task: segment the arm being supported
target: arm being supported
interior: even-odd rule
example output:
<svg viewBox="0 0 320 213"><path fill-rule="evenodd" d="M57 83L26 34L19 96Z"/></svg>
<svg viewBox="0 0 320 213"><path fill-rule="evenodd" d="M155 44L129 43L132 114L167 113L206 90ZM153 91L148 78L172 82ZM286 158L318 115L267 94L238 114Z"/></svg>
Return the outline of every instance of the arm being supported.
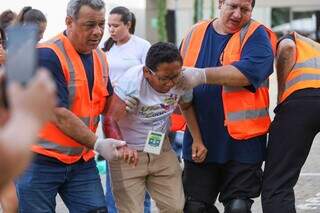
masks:
<svg viewBox="0 0 320 213"><path fill-rule="evenodd" d="M103 131L106 137L111 138L122 140L122 135L119 127L117 122L126 114L126 106L125 102L120 99L116 94L114 94L108 99L105 110L103 122Z"/></svg>
<svg viewBox="0 0 320 213"><path fill-rule="evenodd" d="M125 102L120 99L116 94L114 94L107 103L105 110L104 118L103 123L103 131L106 137L122 140L123 138L119 127L117 122L126 114L126 106ZM126 146L122 146L119 150L123 155L123 159L128 163L134 166L136 166L138 162L138 154L136 150L132 150Z"/></svg>

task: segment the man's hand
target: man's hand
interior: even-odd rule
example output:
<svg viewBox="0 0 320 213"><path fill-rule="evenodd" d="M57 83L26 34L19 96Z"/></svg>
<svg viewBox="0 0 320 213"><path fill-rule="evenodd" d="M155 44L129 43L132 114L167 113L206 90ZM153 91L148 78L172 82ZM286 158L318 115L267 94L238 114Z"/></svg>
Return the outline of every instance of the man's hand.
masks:
<svg viewBox="0 0 320 213"><path fill-rule="evenodd" d="M42 125L50 119L53 114L53 111L56 104L56 93L55 95L56 88L54 82L52 81L48 72L41 69L32 80L28 84L25 88L15 82L9 83L8 90L9 111L10 117L8 122L19 122L22 124L25 122L28 126L28 130L21 132L20 128L18 124L14 124L21 134L15 134L16 139L11 142L6 146L11 147L13 152L18 152L18 150L29 150L31 144L36 142L37 134Z"/></svg>
<svg viewBox="0 0 320 213"><path fill-rule="evenodd" d="M205 159L207 155L207 149L204 145L202 141L193 141L192 148L192 160L197 163L202 163Z"/></svg>
<svg viewBox="0 0 320 213"><path fill-rule="evenodd" d="M139 103L139 100L136 98L131 96L127 96L125 101L126 107L127 108L125 108L127 112L132 113L136 111Z"/></svg>
<svg viewBox="0 0 320 213"><path fill-rule="evenodd" d="M135 150L131 149L126 146L122 147L119 151L123 153L123 158L127 164L132 165L133 167L137 166L139 160L138 157L138 152Z"/></svg>
<svg viewBox="0 0 320 213"><path fill-rule="evenodd" d="M180 77L178 82L176 86L176 88L184 90L189 90L201 84L205 84L206 82L206 73L204 68L198 68L188 67L184 67L182 73L181 77Z"/></svg>
<svg viewBox="0 0 320 213"><path fill-rule="evenodd" d="M98 138L95 143L94 148L95 151L97 152L107 160L116 160L122 157L122 153L117 150L119 149L127 143L125 141L117 140L112 138L108 138L102 139L104 138Z"/></svg>

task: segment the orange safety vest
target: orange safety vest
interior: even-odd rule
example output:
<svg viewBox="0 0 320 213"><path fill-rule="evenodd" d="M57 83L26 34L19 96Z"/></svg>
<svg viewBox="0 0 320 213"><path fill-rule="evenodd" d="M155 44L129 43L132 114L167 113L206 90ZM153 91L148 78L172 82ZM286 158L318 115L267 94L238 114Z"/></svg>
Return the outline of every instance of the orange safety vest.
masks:
<svg viewBox="0 0 320 213"><path fill-rule="evenodd" d="M290 33L294 38L296 46L296 62L289 74L286 80L285 85L285 90L280 100L282 103L289 95L298 90L308 88L320 88L320 44L312 40L298 34L299 33Z"/></svg>
<svg viewBox="0 0 320 213"><path fill-rule="evenodd" d="M174 132L179 131L184 131L186 127L186 122L183 116L183 115L175 113L174 112L171 116L171 126L170 131Z"/></svg>
<svg viewBox="0 0 320 213"><path fill-rule="evenodd" d="M82 120L90 129L91 131L95 132L98 125L100 112L101 113L105 106L107 96L109 95L107 90L108 72L108 67L105 55L101 50L97 49L92 51L93 56L94 78L94 83L92 91L92 99L90 97L85 69L81 59L79 55L72 45L68 38L62 34L59 35L47 42L38 46L38 48L49 48L55 52L60 61L63 73L67 82L69 98L69 110ZM94 157L94 152L66 135L53 123L49 121L40 132L40 141L32 147L32 151L44 155L55 158L64 163L69 164L76 162L82 158L87 161Z"/></svg>
<svg viewBox="0 0 320 213"><path fill-rule="evenodd" d="M238 140L243 140L266 134L268 131L270 123L270 119L268 111L269 106L268 83L268 79L253 93L242 87L237 87L223 86L222 96L225 118L225 124L231 137ZM241 59L241 53L243 48L250 37L261 24L251 19L241 30L233 34L220 57L222 65L229 65ZM187 35L182 44L181 53L184 60L184 66L194 67L198 58L205 33L208 27L214 20L202 21L195 25ZM274 51L275 49L277 39L273 32L269 29L265 27Z"/></svg>

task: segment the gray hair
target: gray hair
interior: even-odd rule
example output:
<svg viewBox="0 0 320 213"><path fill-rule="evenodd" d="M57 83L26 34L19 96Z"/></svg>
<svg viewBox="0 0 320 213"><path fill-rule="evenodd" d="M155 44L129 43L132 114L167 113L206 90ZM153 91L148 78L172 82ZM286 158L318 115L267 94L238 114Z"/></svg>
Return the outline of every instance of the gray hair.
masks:
<svg viewBox="0 0 320 213"><path fill-rule="evenodd" d="M103 0L70 0L67 6L67 16L70 16L77 19L78 17L79 12L81 7L86 5L95 10L100 10L105 9L105 4Z"/></svg>

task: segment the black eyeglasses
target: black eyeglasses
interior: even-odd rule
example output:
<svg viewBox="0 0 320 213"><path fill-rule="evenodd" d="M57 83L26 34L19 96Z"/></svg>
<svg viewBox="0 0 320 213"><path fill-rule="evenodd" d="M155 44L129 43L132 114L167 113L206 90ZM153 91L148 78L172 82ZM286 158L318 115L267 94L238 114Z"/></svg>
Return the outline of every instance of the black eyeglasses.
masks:
<svg viewBox="0 0 320 213"><path fill-rule="evenodd" d="M177 83L181 75L181 72L180 72L176 75L175 76L168 78L170 77L164 77L166 78L160 77L153 71L153 70L148 67L147 68L152 75L156 76L160 83L161 84L166 85L164 84L168 84L171 80L175 85Z"/></svg>

